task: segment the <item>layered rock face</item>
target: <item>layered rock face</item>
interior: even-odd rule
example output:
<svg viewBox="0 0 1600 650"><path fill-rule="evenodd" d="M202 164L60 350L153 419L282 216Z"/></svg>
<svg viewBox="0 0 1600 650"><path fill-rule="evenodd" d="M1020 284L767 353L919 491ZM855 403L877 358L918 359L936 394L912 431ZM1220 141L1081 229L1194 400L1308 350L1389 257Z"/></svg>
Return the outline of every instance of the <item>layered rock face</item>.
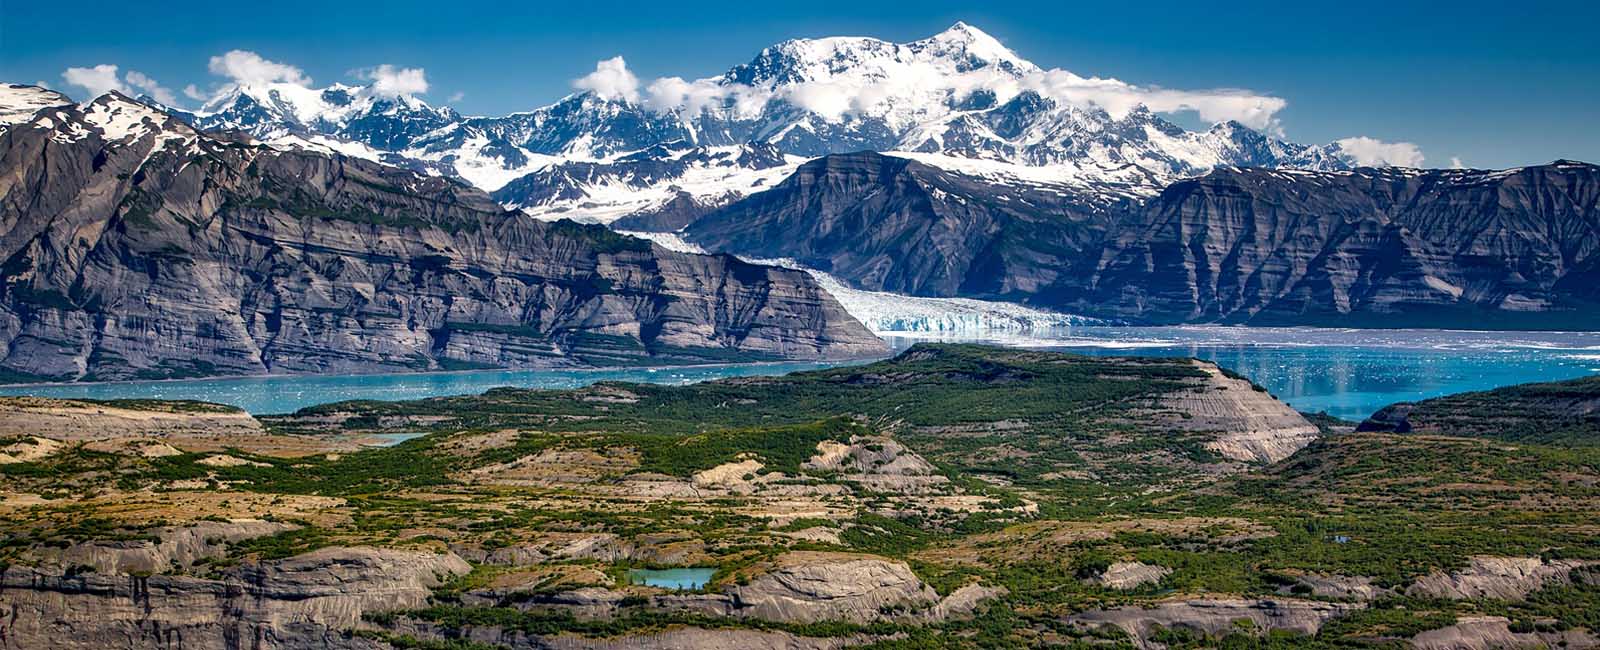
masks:
<svg viewBox="0 0 1600 650"><path fill-rule="evenodd" d="M1495 557L1474 557L1468 567L1448 573L1436 572L1420 578L1407 589L1407 595L1431 598L1454 599L1493 599L1519 602L1529 594L1551 585L1566 585L1578 580L1600 583L1600 572L1593 568L1596 563L1576 560L1545 560L1538 558Z"/></svg>
<svg viewBox="0 0 1600 650"><path fill-rule="evenodd" d="M1069 282L1070 267L1098 242L1108 223L1106 209L1091 202L1067 199L1059 188L1036 185L1005 185L951 172L914 160L868 152L825 157L805 164L780 184L694 222L684 232L685 238L706 248L762 258L789 258L839 276L858 288L926 296L1004 296L1033 294L1053 285Z"/></svg>
<svg viewBox="0 0 1600 650"><path fill-rule="evenodd" d="M1151 604L1088 611L1068 617L1068 623L1093 627L1107 625L1114 626L1126 632L1140 649L1166 647L1150 639L1158 629L1181 627L1217 636L1240 630L1241 622L1249 622L1247 629L1262 631L1284 630L1303 635L1313 635L1327 622L1352 610L1361 609L1361 605L1292 599L1266 599L1221 598L1217 599L1174 599Z"/></svg>
<svg viewBox="0 0 1600 650"><path fill-rule="evenodd" d="M1592 308L1600 242L1600 166L1560 161L1552 164L1504 171L1361 169L1351 172L1298 172L1256 169L1221 169L1197 179L1175 183L1123 221L1108 240L1094 266L1083 270L1084 287L1065 305L1102 315L1157 322L1216 321L1261 324L1351 323L1388 326L1600 327L1600 312Z"/></svg>
<svg viewBox="0 0 1600 650"><path fill-rule="evenodd" d="M199 134L172 117L115 94L79 108L61 100L0 130L0 277L0 368L25 376L59 379L122 379L275 372L359 372L474 367L538 367L755 358L825 358L874 354L884 347L804 273L747 264L732 258L675 253L595 227L538 222L503 211L486 195L459 183L343 157L241 144Z"/></svg>
<svg viewBox="0 0 1600 650"><path fill-rule="evenodd" d="M433 588L471 568L456 555L409 551L329 548L269 564L240 566L218 579L160 575L150 576L65 572L13 566L0 574L0 599L8 613L0 622L0 648L29 649L43 647L98 649L115 647L307 649L314 648L375 648L384 646L349 634L348 630L360 624L365 612L423 607Z"/></svg>
<svg viewBox="0 0 1600 650"><path fill-rule="evenodd" d="M1214 439L1204 443L1207 448L1228 459L1248 462L1269 463L1283 460L1320 437L1320 430L1296 410L1241 377L1224 373L1217 365L1195 360L1194 365L1206 375L1206 379L1197 383L1201 388L1190 392L1169 394L1160 403L1167 411L1154 413L1151 417L1178 430L1214 432ZM1173 412L1183 414L1174 418Z"/></svg>
<svg viewBox="0 0 1600 650"><path fill-rule="evenodd" d="M812 161L783 183L702 218L685 229L686 238L709 249L765 258L788 257L833 274L856 288L924 295L1006 299L1133 323L1223 322L1260 325L1323 324L1394 327L1600 328L1596 289L1600 281L1600 167L1567 161L1506 171L1375 169L1321 172L1228 168L1171 184L1157 194L1141 194L1138 178L1125 186L1016 183L984 174L980 168L952 169L876 154L847 154Z"/></svg>

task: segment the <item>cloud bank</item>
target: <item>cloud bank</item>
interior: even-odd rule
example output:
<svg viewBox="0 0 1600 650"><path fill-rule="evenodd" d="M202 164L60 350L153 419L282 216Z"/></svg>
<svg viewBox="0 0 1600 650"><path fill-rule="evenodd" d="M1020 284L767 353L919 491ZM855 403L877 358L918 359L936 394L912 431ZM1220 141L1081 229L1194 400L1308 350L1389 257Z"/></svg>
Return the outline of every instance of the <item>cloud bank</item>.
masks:
<svg viewBox="0 0 1600 650"><path fill-rule="evenodd" d="M1359 165L1370 166L1422 167L1425 158L1417 145L1409 142L1387 142L1364 136L1356 136L1335 141L1345 153L1349 154Z"/></svg>
<svg viewBox="0 0 1600 650"><path fill-rule="evenodd" d="M1237 121L1254 129L1277 131L1276 115L1288 105L1284 99L1240 89L1182 90L1140 86L1109 78L1085 77L1061 69L1024 69L1012 74L988 66L956 73L926 65L899 65L889 74L878 76L865 83L860 77L825 75L821 78L796 83L748 85L711 78L690 81L679 77L662 77L643 84L620 56L597 62L594 72L571 82L575 89L592 91L602 99L638 102L655 111L697 113L722 107L744 116L760 110L769 100L782 99L834 121L847 114L863 112L894 98L925 98L936 95L962 100L977 91L987 91L1003 102L1023 92L1033 92L1068 105L1100 108L1120 118L1140 105L1160 114L1192 111L1208 122Z"/></svg>

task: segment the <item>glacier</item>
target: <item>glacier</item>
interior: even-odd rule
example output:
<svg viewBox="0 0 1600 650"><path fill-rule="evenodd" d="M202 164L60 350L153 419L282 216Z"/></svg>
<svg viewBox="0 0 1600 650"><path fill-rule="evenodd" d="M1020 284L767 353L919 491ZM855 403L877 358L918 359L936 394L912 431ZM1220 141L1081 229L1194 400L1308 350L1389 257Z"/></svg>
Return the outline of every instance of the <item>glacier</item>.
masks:
<svg viewBox="0 0 1600 650"><path fill-rule="evenodd" d="M914 338L959 338L991 334L1028 334L1102 323L1098 320L1082 316L1046 310L1015 303L965 298L933 298L855 289L829 274L785 258L774 259L740 258L745 261L806 271L854 317L878 335ZM684 252L705 253L703 248L685 240L676 233L617 231L621 234L649 240L667 249Z"/></svg>

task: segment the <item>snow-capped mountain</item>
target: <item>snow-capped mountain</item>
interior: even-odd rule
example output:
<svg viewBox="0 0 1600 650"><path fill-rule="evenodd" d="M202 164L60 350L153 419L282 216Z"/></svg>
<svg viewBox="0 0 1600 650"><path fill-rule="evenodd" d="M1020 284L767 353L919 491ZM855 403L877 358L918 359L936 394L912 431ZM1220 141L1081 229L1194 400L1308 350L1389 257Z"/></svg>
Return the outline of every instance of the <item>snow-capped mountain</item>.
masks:
<svg viewBox="0 0 1600 650"><path fill-rule="evenodd" d="M657 145L604 162L564 161L519 178L491 194L504 205L544 219L570 218L614 223L617 228L662 232L677 230L710 211L749 194L775 185L807 159L783 153L771 145L759 143L710 147L678 142Z"/></svg>
<svg viewBox="0 0 1600 650"><path fill-rule="evenodd" d="M275 145L326 149L462 179L489 191L502 190L502 200L541 216L607 221L627 215L671 212L686 204L717 205L770 181L741 155L722 156L733 148L770 149L783 156L809 157L866 150L907 152L1045 168L1093 181L1142 177L1151 188L1224 165L1324 169L1352 168L1355 160L1336 144L1309 146L1283 141L1236 122L1222 122L1205 131L1184 130L1142 104L1122 105L1094 98L1101 81L1037 67L974 26L959 23L938 35L904 44L862 37L795 39L772 46L720 76L690 81L670 77L648 84L595 85L540 109L498 117L468 117L408 96L383 96L367 86L336 85L319 89L284 82L235 86L206 104L193 118L200 128L241 130ZM666 165L667 171L640 173L641 159L662 155L673 161L691 149L707 159L698 164Z"/></svg>

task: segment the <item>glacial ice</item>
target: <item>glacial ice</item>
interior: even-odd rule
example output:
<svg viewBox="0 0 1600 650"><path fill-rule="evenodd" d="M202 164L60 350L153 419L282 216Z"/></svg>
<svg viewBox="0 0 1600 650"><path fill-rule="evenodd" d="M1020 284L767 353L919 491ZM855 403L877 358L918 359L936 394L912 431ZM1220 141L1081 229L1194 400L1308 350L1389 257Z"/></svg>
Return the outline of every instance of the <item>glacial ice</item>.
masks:
<svg viewBox="0 0 1600 650"><path fill-rule="evenodd" d="M963 298L931 298L862 290L850 287L832 275L805 266L791 259L745 259L750 262L803 270L812 275L824 289L834 296L849 313L875 333L913 337L926 336L974 335L990 333L1017 334L1092 324L1096 321L1087 317L1050 311L1014 303ZM684 252L705 253L704 249L682 239L677 233L661 233L618 231L623 234L648 239L665 248Z"/></svg>

